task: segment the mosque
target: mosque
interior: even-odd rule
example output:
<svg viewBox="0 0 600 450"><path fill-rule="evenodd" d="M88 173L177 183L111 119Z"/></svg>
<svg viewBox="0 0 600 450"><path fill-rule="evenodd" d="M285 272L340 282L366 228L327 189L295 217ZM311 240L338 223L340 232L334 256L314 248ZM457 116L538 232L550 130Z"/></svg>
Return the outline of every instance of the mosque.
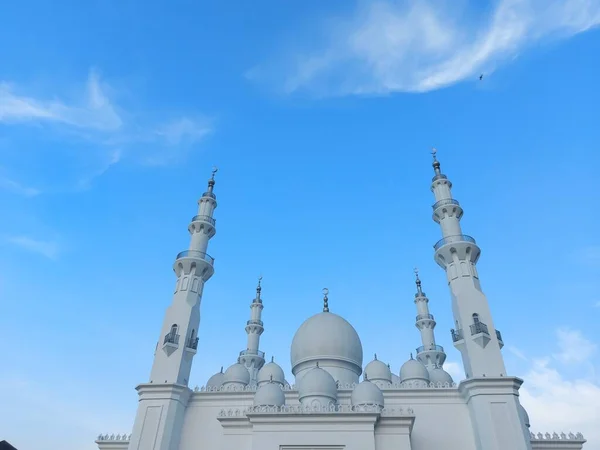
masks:
<svg viewBox="0 0 600 450"><path fill-rule="evenodd" d="M247 348L239 353L236 363L212 376L203 388L190 389L188 385L192 364L200 344L197 336L204 285L214 273L214 260L207 252L209 241L216 231L213 215L216 207L214 171L207 190L198 201L199 207L188 228L191 238L189 249L178 254L173 265L177 280L171 305L167 308L155 353L149 381L138 386L139 404L132 432L128 435L99 435L96 442L100 450L549 450L581 450L586 441L580 433L530 433L528 415L519 402L519 388L524 381L507 373L502 354L502 335L493 320L476 268L481 251L474 238L462 233L460 222L464 210L451 193L452 183L442 171L434 152L432 190L434 195L433 220L440 225L442 237L434 246L434 260L446 272L455 324L451 332L454 345L461 353L466 379L456 381L444 370L445 350L435 342L434 331L436 324L417 273L415 294L416 322L422 344L396 374L391 372L390 366L376 357L364 367L361 339L349 321L328 310L328 291L324 289L323 310L304 321L293 338L290 351L293 383L286 381L282 368L273 361L267 362L259 344L264 327L261 317L263 308L260 280L247 325Z"/></svg>

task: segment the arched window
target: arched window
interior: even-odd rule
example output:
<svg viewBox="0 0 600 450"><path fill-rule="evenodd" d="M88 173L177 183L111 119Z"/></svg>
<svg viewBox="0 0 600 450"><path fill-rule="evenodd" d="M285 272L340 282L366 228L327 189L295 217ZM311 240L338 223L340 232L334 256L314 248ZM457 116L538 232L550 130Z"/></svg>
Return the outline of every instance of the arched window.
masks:
<svg viewBox="0 0 600 450"><path fill-rule="evenodd" d="M173 324L171 328L171 332L173 335L177 334L178 328L177 324Z"/></svg>
<svg viewBox="0 0 600 450"><path fill-rule="evenodd" d="M476 323L476 324L480 322L479 319L479 315L476 313L475 313L472 315L474 323Z"/></svg>

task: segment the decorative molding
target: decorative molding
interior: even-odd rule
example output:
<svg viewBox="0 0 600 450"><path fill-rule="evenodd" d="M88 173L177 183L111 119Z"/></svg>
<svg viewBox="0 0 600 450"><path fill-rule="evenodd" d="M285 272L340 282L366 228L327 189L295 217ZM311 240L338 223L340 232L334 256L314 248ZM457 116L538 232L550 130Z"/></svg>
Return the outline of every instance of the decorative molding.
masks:
<svg viewBox="0 0 600 450"><path fill-rule="evenodd" d="M556 441L560 442L567 441L578 441L582 443L586 442L581 432L575 433L570 432L567 434L563 432L559 434L555 432L551 434L547 432L543 434L540 431L538 434L530 433L531 441L546 441L544 442Z"/></svg>
<svg viewBox="0 0 600 450"><path fill-rule="evenodd" d="M426 385L425 385L423 381L406 381L402 383L389 383L381 386L381 390L404 390L443 389L457 389L458 385L455 383L432 382ZM229 385L227 386L204 386L200 387L196 386L193 391L196 393L213 393L236 392L254 392L258 389L256 385L239 386L233 385ZM357 383L346 383L344 384L338 383L338 390L352 390L356 387ZM281 388L285 391L297 391L296 385L286 385Z"/></svg>
<svg viewBox="0 0 600 450"><path fill-rule="evenodd" d="M219 412L218 417L223 418L229 417L233 418L238 417L243 417L249 414L276 414L287 415L310 414L334 414L338 413L347 414L362 414L366 413L379 414L383 417L390 417L413 416L415 411L410 407L406 409L400 408L383 408L378 405L359 405L355 406L347 405L333 405L322 407L314 407L298 405L287 405L283 406L253 406L243 409L237 408L223 409Z"/></svg>
<svg viewBox="0 0 600 450"><path fill-rule="evenodd" d="M96 442L114 442L116 441L121 442L125 442L123 441L129 442L130 438L131 438L131 434L127 435L128 434L116 434L118 435L113 434L109 435L110 434L107 434L103 435L99 435L96 440Z"/></svg>

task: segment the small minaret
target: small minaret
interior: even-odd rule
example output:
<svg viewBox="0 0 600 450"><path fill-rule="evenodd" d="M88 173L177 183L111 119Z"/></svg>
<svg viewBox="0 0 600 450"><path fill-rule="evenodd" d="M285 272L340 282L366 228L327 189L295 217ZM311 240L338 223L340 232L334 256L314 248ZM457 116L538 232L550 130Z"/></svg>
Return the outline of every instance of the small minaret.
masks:
<svg viewBox="0 0 600 450"><path fill-rule="evenodd" d="M436 201L433 207L433 220L441 226L442 238L434 245L435 261L445 270L452 298L452 309L456 327L451 332L454 345L461 353L467 379L460 383L459 390L469 409L477 450L532 450L529 432L520 416L518 392L523 380L507 376L501 349L503 344L500 333L495 327L486 297L482 291L476 266L481 252L473 237L463 234L460 224L463 210L458 201L452 198L451 190L452 184L442 172L434 148L433 155L434 176L431 187Z"/></svg>
<svg viewBox="0 0 600 450"><path fill-rule="evenodd" d="M155 354L149 383L139 385L137 388L140 398L139 404L129 446L129 450L172 450L178 448L184 413L191 392L188 385L193 360L198 348L198 329L200 321L200 307L204 285L214 272L214 259L207 254L208 242L216 233L213 212L217 206L216 197L213 190L215 184L214 175L218 169L214 168L207 189L198 202L198 213L192 219L187 231L191 234L190 247L177 255L173 267L177 279L172 302L166 311Z"/></svg>
<svg viewBox="0 0 600 450"><path fill-rule="evenodd" d="M247 334L247 346L246 350L240 352L238 362L246 366L250 374L251 383L256 381L258 372L265 363L265 354L259 348L260 337L264 331L263 321L261 319L263 307L263 303L261 297L261 287L262 275L258 281L258 285L256 289L256 296L251 303L250 307L251 311L250 318L247 322L245 329Z"/></svg>
<svg viewBox="0 0 600 450"><path fill-rule="evenodd" d="M421 281L418 274L418 270L414 269L416 277L416 284L417 290L414 301L417 307L416 326L419 330L421 335L422 346L416 349L417 355L417 359L423 364L430 369L437 367L442 367L446 359L446 355L442 346L436 345L434 331L436 324L434 317L430 312L428 306L429 300L426 295L422 290Z"/></svg>

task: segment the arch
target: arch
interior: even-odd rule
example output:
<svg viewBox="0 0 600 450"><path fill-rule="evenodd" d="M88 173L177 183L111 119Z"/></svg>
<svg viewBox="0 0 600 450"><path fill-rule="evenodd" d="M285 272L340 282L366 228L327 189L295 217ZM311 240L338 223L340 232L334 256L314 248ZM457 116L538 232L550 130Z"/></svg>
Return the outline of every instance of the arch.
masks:
<svg viewBox="0 0 600 450"><path fill-rule="evenodd" d="M480 322L479 318L479 314L477 313L473 313L472 315L473 321L474 323L478 323Z"/></svg>
<svg viewBox="0 0 600 450"><path fill-rule="evenodd" d="M171 327L170 332L174 335L176 335L178 331L178 326L177 324L173 324Z"/></svg>

